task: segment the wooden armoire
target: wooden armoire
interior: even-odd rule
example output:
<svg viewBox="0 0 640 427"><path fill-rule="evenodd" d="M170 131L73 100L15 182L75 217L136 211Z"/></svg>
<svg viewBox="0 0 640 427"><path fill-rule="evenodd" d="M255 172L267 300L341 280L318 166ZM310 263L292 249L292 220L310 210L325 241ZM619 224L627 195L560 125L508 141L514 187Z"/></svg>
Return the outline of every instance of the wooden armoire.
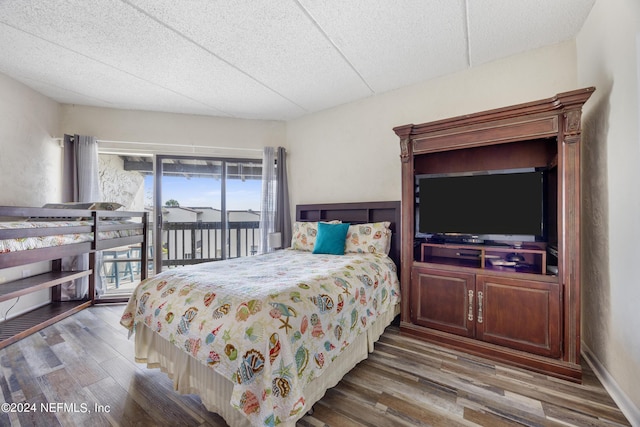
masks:
<svg viewBox="0 0 640 427"><path fill-rule="evenodd" d="M547 99L416 125L410 124L393 128L400 140L402 170L401 283L402 300L400 331L434 343L568 380L581 382L580 345L580 161L582 107L595 89L590 87L558 94ZM484 240L472 235L418 233L416 225L420 209L444 209L443 200L431 201L419 200L418 177L476 175L529 170L541 171L544 175L544 237L525 242L506 240ZM484 203L475 202L464 209L465 215L479 215L490 208ZM501 189L488 187L485 194Z"/></svg>

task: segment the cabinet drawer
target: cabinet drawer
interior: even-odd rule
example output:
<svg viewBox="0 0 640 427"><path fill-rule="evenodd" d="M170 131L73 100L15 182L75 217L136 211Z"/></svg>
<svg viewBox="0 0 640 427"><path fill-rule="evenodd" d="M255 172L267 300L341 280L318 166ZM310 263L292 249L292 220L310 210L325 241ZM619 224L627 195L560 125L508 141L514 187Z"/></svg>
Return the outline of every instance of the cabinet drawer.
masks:
<svg viewBox="0 0 640 427"><path fill-rule="evenodd" d="M549 357L560 357L560 291L558 283L541 282L501 277L478 275L476 279L477 299L476 338L488 342Z"/></svg>

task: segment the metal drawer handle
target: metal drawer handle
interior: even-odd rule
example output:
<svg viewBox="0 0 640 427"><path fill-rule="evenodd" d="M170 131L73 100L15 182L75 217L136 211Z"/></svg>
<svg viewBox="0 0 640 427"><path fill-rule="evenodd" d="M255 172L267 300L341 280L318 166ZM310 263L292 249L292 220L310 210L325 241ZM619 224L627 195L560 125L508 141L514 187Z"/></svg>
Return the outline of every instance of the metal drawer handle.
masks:
<svg viewBox="0 0 640 427"><path fill-rule="evenodd" d="M469 290L468 293L468 319L469 321L473 321L473 296L474 292L473 290Z"/></svg>
<svg viewBox="0 0 640 427"><path fill-rule="evenodd" d="M483 320L483 292L479 290L477 294L478 298L478 313L477 322L482 324Z"/></svg>

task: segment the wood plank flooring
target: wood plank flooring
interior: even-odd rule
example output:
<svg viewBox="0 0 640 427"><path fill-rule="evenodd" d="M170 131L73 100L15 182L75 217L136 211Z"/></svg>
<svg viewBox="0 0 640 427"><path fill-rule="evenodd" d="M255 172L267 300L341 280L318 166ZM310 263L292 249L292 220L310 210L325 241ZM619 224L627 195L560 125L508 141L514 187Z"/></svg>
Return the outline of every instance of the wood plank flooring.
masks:
<svg viewBox="0 0 640 427"><path fill-rule="evenodd" d="M299 421L298 426L390 426L599 426L629 426L628 422L585 363L583 384L575 384L514 368L495 364L486 360L435 346L400 335L396 327L390 326L367 361L362 362L314 406L314 412ZM124 306L102 306L84 310L16 343L0 350L0 387L3 403L29 404L20 411L0 411L0 426L226 426L220 417L206 410L196 395L179 395L173 391L171 380L157 369L149 369L133 361L133 341L127 339L127 331L117 323Z"/></svg>

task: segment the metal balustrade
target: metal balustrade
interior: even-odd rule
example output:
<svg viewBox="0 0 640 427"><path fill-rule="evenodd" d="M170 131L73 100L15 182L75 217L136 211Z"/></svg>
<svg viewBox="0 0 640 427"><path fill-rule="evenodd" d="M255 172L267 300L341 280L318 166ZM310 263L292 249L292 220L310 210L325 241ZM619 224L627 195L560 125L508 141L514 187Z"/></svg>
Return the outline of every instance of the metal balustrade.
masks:
<svg viewBox="0 0 640 427"><path fill-rule="evenodd" d="M162 266L172 266L187 265L223 259L222 245L227 244L227 258L235 258L245 256L255 255L259 247L259 221L247 221L243 222L228 222L226 232L222 227L222 222L168 222L163 224L162 237L163 245Z"/></svg>
<svg viewBox="0 0 640 427"><path fill-rule="evenodd" d="M164 222L162 231L163 251L161 255L163 268L169 268L200 263L210 261L222 260L222 242L227 245L227 258L234 258L253 255L257 254L260 243L259 221L247 221L243 222L227 222L227 232L223 230L221 222ZM105 254L102 261L103 265L102 273L106 281L106 292L128 292L138 283L140 274L140 246L136 246L117 248L123 252L117 256L113 256L113 250ZM148 260L150 269L149 273L153 276L153 265L157 258L153 251L151 240L153 227L151 223L148 231L149 243L149 251Z"/></svg>

